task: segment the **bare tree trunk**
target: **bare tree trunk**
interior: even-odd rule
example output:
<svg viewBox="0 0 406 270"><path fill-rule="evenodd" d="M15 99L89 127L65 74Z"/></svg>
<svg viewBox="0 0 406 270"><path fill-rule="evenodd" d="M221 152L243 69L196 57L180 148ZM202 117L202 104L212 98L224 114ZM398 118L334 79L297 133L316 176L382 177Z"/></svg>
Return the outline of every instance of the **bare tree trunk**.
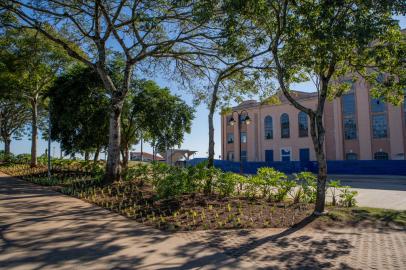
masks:
<svg viewBox="0 0 406 270"><path fill-rule="evenodd" d="M37 165L37 140L38 134L37 136L38 130L37 120L38 116L38 107L37 100L38 99L34 98L31 100L32 118L32 128L31 147L31 162L30 166L32 167L36 167Z"/></svg>
<svg viewBox="0 0 406 270"><path fill-rule="evenodd" d="M123 158L122 163L123 171L126 171L128 169L129 157L129 147L127 143L126 143L122 150L122 160Z"/></svg>
<svg viewBox="0 0 406 270"><path fill-rule="evenodd" d="M89 159L89 152L87 151L85 151L84 156L85 161L88 161Z"/></svg>
<svg viewBox="0 0 406 270"><path fill-rule="evenodd" d="M310 129L311 135L315 150L318 166L317 186L316 201L314 213L317 215L319 215L323 213L325 209L325 194L326 190L327 170L327 164L324 146L324 140L325 134L322 119L322 115L317 115L317 114L310 117L310 124L311 128Z"/></svg>
<svg viewBox="0 0 406 270"><path fill-rule="evenodd" d="M208 160L208 165L207 163L208 168L209 168L214 166L214 149L215 145L214 136L214 128L213 119L218 99L217 95L219 86L219 79L217 79L216 83L214 86L213 92L210 105L208 118L209 134L209 139Z"/></svg>
<svg viewBox="0 0 406 270"><path fill-rule="evenodd" d="M9 156L11 153L11 149L10 151L11 145L11 139L9 138L3 138L4 144L4 148L5 156Z"/></svg>
<svg viewBox="0 0 406 270"><path fill-rule="evenodd" d="M121 130L121 125L120 120L122 109L122 103L113 105L112 113L110 113L109 128L109 140L108 155L106 167L106 173L104 179L104 183L111 183L115 181L119 181L121 176L120 155Z"/></svg>
<svg viewBox="0 0 406 270"><path fill-rule="evenodd" d="M100 147L97 147L95 153L94 152L94 157L93 160L95 164L98 160L99 159Z"/></svg>

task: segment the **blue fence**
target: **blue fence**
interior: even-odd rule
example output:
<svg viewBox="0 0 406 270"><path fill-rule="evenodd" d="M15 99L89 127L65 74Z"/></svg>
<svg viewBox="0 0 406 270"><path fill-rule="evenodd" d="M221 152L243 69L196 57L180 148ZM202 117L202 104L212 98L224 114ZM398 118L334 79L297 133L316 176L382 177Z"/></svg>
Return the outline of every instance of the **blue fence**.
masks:
<svg viewBox="0 0 406 270"><path fill-rule="evenodd" d="M366 175L370 174L387 175L406 175L406 160L353 160L349 161L345 160L346 161L327 161L328 171L329 174L362 174ZM243 172L247 174L255 174L260 167L273 167L282 172L289 174L304 171L310 171L316 173L318 168L317 162L311 161L306 162L296 161L289 162L243 162L242 165ZM214 160L214 166L223 170L223 171L240 172L240 162L235 162L223 160ZM194 166L199 163L206 161L206 158L196 158L189 161L188 165Z"/></svg>

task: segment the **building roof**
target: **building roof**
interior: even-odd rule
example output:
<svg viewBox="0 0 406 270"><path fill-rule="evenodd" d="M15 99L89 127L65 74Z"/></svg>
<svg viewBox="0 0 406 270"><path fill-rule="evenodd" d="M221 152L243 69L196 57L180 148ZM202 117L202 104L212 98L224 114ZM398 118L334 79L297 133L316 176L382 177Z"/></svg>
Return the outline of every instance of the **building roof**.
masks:
<svg viewBox="0 0 406 270"><path fill-rule="evenodd" d="M261 102L259 102L255 100L247 100L232 108L237 109L251 108L262 104L274 105L281 104L286 104L290 102L287 99L284 95L282 91L278 91L278 92ZM290 92L291 96L298 100L308 99L315 98L318 96L317 92L306 92L294 90L290 90ZM269 102L271 103L266 102L266 100L270 100L275 98L273 102L277 101L277 103L275 103Z"/></svg>

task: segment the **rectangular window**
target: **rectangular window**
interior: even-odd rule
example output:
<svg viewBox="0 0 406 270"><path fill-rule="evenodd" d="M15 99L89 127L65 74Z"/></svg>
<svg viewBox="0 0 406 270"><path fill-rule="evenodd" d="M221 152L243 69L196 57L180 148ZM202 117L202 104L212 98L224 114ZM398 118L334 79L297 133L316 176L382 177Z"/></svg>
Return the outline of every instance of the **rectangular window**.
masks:
<svg viewBox="0 0 406 270"><path fill-rule="evenodd" d="M241 143L247 143L247 133L246 132L242 132L241 131L240 136Z"/></svg>
<svg viewBox="0 0 406 270"><path fill-rule="evenodd" d="M356 139L357 137L357 133L356 124L355 120L353 116L344 116L344 121L343 119L344 125L344 136L345 140L349 140Z"/></svg>
<svg viewBox="0 0 406 270"><path fill-rule="evenodd" d="M343 114L346 115L350 115L355 114L355 97L353 93L349 94L347 94L342 96L342 106Z"/></svg>
<svg viewBox="0 0 406 270"><path fill-rule="evenodd" d="M243 162L247 162L247 151L243 150L242 152L241 150L241 155L240 160Z"/></svg>
<svg viewBox="0 0 406 270"><path fill-rule="evenodd" d="M373 138L386 138L387 136L387 126L386 115L384 114L379 114L377 115L373 115L372 118L372 124L373 134Z"/></svg>
<svg viewBox="0 0 406 270"><path fill-rule="evenodd" d="M233 151L229 151L227 154L227 160L232 161L234 161L234 152Z"/></svg>
<svg viewBox="0 0 406 270"><path fill-rule="evenodd" d="M281 148L281 161L289 161L287 162L291 161L291 149L289 148Z"/></svg>
<svg viewBox="0 0 406 270"><path fill-rule="evenodd" d="M227 136L227 143L230 144L234 143L234 134L232 133L228 133Z"/></svg>
<svg viewBox="0 0 406 270"><path fill-rule="evenodd" d="M382 101L381 101L378 99L371 98L371 110L373 113L384 112L385 112L386 108L385 103Z"/></svg>

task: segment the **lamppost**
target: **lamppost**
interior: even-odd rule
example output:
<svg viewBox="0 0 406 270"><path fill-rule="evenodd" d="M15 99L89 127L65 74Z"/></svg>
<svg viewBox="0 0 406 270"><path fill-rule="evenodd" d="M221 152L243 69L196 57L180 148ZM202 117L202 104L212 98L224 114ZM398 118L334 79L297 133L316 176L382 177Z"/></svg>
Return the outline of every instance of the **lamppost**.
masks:
<svg viewBox="0 0 406 270"><path fill-rule="evenodd" d="M251 121L247 111L245 110L243 110L239 112L237 111L233 111L231 115L231 120L230 118L229 123L232 127L236 122L237 124L238 131L239 145L239 154L240 170L240 174L244 173L243 172L243 167L241 157L242 150L241 149L242 142L241 137L241 125L243 121L246 125L249 125ZM236 112L237 116L237 122L233 117ZM242 116L246 115L245 116L245 117Z"/></svg>

